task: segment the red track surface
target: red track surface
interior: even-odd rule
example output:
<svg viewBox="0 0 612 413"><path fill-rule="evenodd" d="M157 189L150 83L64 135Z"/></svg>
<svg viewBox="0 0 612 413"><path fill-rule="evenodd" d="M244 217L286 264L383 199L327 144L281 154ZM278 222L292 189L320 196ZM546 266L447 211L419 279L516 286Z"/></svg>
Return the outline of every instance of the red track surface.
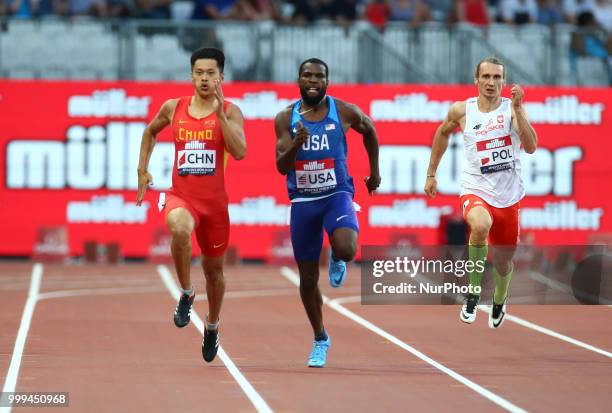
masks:
<svg viewBox="0 0 612 413"><path fill-rule="evenodd" d="M202 361L200 351L201 333L193 326L178 330L172 323L175 301L162 282L154 266L134 265L113 266L45 265L41 289L28 334L17 381L16 391L70 391L70 408L51 411L99 412L252 411L256 409L219 358L209 365ZM272 410L280 412L375 411L499 411L503 408L403 349L326 306L324 310L325 325L333 341L326 369L309 369L304 365L311 346L312 335L296 288L275 267L247 266L226 269L227 294L222 313L221 343L228 355ZM459 306L364 306L350 301L341 305L458 373L526 411L609 411L612 405L612 359L508 321L498 330L490 330L486 324L487 314L481 311L475 325L465 325L458 320ZM612 348L612 308L603 306L509 306L509 313L610 352ZM32 264L0 264L0 376L4 384L29 287ZM331 290L323 273L320 285L329 299L359 295L359 272L354 267L344 288ZM196 291L202 294L204 287L200 268L192 268ZM46 293L69 290L82 295L44 298ZM202 318L206 313L206 302L198 301L194 309ZM12 409L19 412L31 409Z"/></svg>

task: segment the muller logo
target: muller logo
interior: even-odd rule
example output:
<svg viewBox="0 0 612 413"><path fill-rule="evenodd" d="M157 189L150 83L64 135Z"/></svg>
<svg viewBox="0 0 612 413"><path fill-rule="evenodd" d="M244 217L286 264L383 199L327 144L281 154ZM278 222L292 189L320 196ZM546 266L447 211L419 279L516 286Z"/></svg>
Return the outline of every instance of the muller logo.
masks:
<svg viewBox="0 0 612 413"><path fill-rule="evenodd" d="M504 136L487 140L480 141L476 143L477 151L485 151L492 150L512 145L511 139L509 135Z"/></svg>
<svg viewBox="0 0 612 413"><path fill-rule="evenodd" d="M312 171L321 170L325 169L325 163L321 162L322 163L315 161L310 161L312 162L304 163L303 167L305 171Z"/></svg>
<svg viewBox="0 0 612 413"><path fill-rule="evenodd" d="M501 139L494 139L490 141L485 145L486 150L487 149L493 149L501 147L506 146L505 142Z"/></svg>

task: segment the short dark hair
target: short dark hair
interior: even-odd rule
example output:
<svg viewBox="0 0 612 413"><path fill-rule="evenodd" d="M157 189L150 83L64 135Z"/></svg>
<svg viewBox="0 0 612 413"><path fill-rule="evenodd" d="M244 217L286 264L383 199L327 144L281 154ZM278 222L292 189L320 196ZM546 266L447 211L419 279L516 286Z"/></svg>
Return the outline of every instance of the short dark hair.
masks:
<svg viewBox="0 0 612 413"><path fill-rule="evenodd" d="M500 59L494 56L490 56L481 60L476 66L475 73L474 77L477 79L479 75L479 71L481 63L490 63L502 66L503 70L503 79L505 80L507 76L505 63Z"/></svg>
<svg viewBox="0 0 612 413"><path fill-rule="evenodd" d="M300 77L302 72L303 68L304 65L310 63L318 64L324 66L325 68L326 80L329 76L329 71L328 66L325 62L320 59L316 58L309 58L301 63L299 67L298 73L298 77Z"/></svg>
<svg viewBox="0 0 612 413"><path fill-rule="evenodd" d="M220 73L223 73L224 68L225 58L224 53L220 50L216 48L210 47L203 47L192 53L191 58L191 69L193 70L196 61L200 59L212 59L216 61L219 69Z"/></svg>

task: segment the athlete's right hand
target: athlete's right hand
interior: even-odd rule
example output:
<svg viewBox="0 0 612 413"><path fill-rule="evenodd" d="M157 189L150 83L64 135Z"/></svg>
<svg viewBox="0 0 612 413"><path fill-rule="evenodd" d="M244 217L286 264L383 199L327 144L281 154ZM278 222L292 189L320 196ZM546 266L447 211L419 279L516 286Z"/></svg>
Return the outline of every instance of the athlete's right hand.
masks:
<svg viewBox="0 0 612 413"><path fill-rule="evenodd" d="M297 123L297 130L295 133L295 137L293 141L294 148L295 147L300 147L307 141L309 137L309 133L308 129L304 127L300 120Z"/></svg>
<svg viewBox="0 0 612 413"><path fill-rule="evenodd" d="M153 181L152 175L148 172L138 172L138 189L136 205L140 206L144 197L146 191L148 187L152 185Z"/></svg>
<svg viewBox="0 0 612 413"><path fill-rule="evenodd" d="M424 189L424 191L430 198L434 198L436 196L437 190L437 182L435 177L427 177Z"/></svg>

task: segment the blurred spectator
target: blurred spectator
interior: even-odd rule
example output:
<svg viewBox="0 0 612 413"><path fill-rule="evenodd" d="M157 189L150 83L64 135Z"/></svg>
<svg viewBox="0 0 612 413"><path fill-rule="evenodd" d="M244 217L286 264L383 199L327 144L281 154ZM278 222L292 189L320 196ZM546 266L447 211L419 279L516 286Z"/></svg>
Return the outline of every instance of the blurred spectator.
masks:
<svg viewBox="0 0 612 413"><path fill-rule="evenodd" d="M563 9L565 20L569 23L577 23L578 19L582 14L587 13L593 13L595 5L595 0L563 0Z"/></svg>
<svg viewBox="0 0 612 413"><path fill-rule="evenodd" d="M105 17L108 15L108 11L107 4L106 0L69 0L69 11L70 15L75 16L82 16Z"/></svg>
<svg viewBox="0 0 612 413"><path fill-rule="evenodd" d="M294 7L293 14L291 18L292 22L299 24L303 24L315 21L319 17L318 10L309 0L291 0L290 2Z"/></svg>
<svg viewBox="0 0 612 413"><path fill-rule="evenodd" d="M456 20L459 22L464 22L479 26L488 25L490 21L489 17L488 6L486 0L456 0Z"/></svg>
<svg viewBox="0 0 612 413"><path fill-rule="evenodd" d="M30 8L29 1L25 0L5 0L0 2L0 16L11 16L26 19L32 16Z"/></svg>
<svg viewBox="0 0 612 413"><path fill-rule="evenodd" d="M282 19L282 15L279 8L274 0L238 0L236 4L237 12L238 15L241 20L254 21L268 20L281 21Z"/></svg>
<svg viewBox="0 0 612 413"><path fill-rule="evenodd" d="M383 31L386 24L390 16L390 9L388 3L384 0L374 0L367 5L364 12L364 16L367 21L374 26L380 31Z"/></svg>
<svg viewBox="0 0 612 413"><path fill-rule="evenodd" d="M572 34L570 49L570 63L572 72L577 80L577 73L578 59L581 57L593 57L601 60L605 67L607 72L609 85L612 86L612 71L610 55L612 52L612 39L609 33L598 25L593 14L589 12L582 12L577 19L577 28Z"/></svg>
<svg viewBox="0 0 612 413"><path fill-rule="evenodd" d="M345 24L356 20L357 14L356 6L357 6L356 0L318 0L319 16L321 18L325 18Z"/></svg>
<svg viewBox="0 0 612 413"><path fill-rule="evenodd" d="M421 0L389 0L390 16L390 20L395 21L399 21L410 22L413 26L417 26L422 22L430 20L430 15L429 6Z"/></svg>
<svg viewBox="0 0 612 413"><path fill-rule="evenodd" d="M535 23L538 18L538 7L535 0L501 0L500 7L500 14L503 23L520 25L530 23Z"/></svg>
<svg viewBox="0 0 612 413"><path fill-rule="evenodd" d="M33 14L33 16L38 17L46 16L54 14L54 8L52 0L30 0L31 7Z"/></svg>
<svg viewBox="0 0 612 413"><path fill-rule="evenodd" d="M451 22L453 16L453 12L454 4L453 0L426 0L426 4L430 10L431 19L435 21L447 23Z"/></svg>
<svg viewBox="0 0 612 413"><path fill-rule="evenodd" d="M108 12L110 17L115 18L129 18L134 14L133 10L135 6L133 0L108 0Z"/></svg>
<svg viewBox="0 0 612 413"><path fill-rule="evenodd" d="M609 33L612 33L612 0L597 0L593 11L596 22Z"/></svg>
<svg viewBox="0 0 612 413"><path fill-rule="evenodd" d="M53 12L54 15L62 18L71 16L70 15L70 1L68 0L52 0Z"/></svg>
<svg viewBox="0 0 612 413"><path fill-rule="evenodd" d="M236 0L195 0L195 5L192 19L203 20L222 20L235 19L237 16Z"/></svg>
<svg viewBox="0 0 612 413"><path fill-rule="evenodd" d="M563 16L561 12L561 8L558 0L538 0L538 23L544 25L548 26L552 26L563 22Z"/></svg>
<svg viewBox="0 0 612 413"><path fill-rule="evenodd" d="M135 5L133 15L133 17L141 18L160 19L170 19L170 8L171 0L135 0Z"/></svg>

